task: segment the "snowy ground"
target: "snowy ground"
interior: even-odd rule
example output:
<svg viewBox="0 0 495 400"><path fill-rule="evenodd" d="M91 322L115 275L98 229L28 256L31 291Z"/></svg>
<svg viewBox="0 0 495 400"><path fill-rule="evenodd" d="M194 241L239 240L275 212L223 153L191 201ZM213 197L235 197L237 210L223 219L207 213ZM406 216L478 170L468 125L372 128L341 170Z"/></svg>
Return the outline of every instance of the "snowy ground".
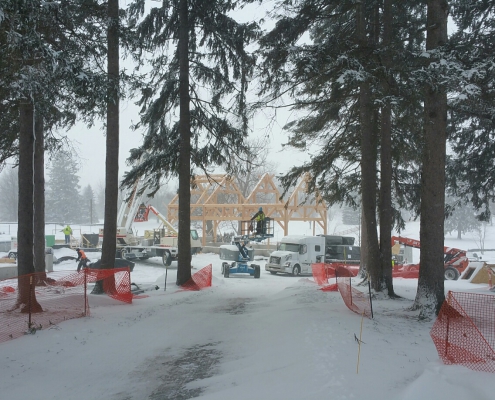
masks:
<svg viewBox="0 0 495 400"><path fill-rule="evenodd" d="M273 276L263 270L261 279L236 274L225 280L220 273L221 262L216 254L202 254L193 257L194 272L211 263L213 267L213 287L199 292L178 292L174 284L176 275L175 262L167 272L167 287L164 291L165 270L158 258L137 264L131 277L132 281L150 289L156 284L160 289L145 292L149 297L137 300L131 305L119 303L105 296L89 295L91 317L68 321L9 342L0 343L0 391L2 399L18 400L30 398L135 400L148 399L362 399L373 400L394 399L411 400L415 399L486 400L495 398L492 385L493 375L472 371L462 367L442 365L429 334L432 322L417 322L415 313L407 311L415 295L417 280L395 279L396 292L404 298L398 301L382 300L373 302L374 320L363 319L346 308L338 292L321 292L310 277ZM487 285L476 285L458 281L447 281L446 290L488 292ZM55 270L76 270L74 260L55 265ZM363 342L358 360L358 345L354 335L361 336Z"/></svg>
<svg viewBox="0 0 495 400"><path fill-rule="evenodd" d="M201 254L193 257L194 272L211 263L213 267L213 287L199 292L179 292L175 286L176 263L166 270L158 258L136 264L130 279L148 290L149 297L135 300L132 305L123 304L104 296L88 295L92 316L66 322L8 342L0 343L0 399L21 400L29 398L70 400L106 399L110 400L179 399L277 399L454 400L494 400L493 374L477 372L458 366L444 366L440 360L429 334L433 322L417 322L417 312L408 311L416 294L417 279L394 279L394 288L403 300L377 300L373 302L374 319L363 319L346 308L339 293L319 291L311 277L274 276L264 271L265 260L256 261L262 266L261 279L255 279L246 275L233 275L226 280L221 274L221 261L216 254ZM492 295L485 284L473 284L460 280L445 282L446 291L471 291ZM475 240L447 238L446 245L461 248L476 248ZM74 260L54 265L56 271L77 269ZM55 252L56 256L75 254L72 250L62 249ZM419 238L417 232L410 231L405 236ZM360 351L354 335L362 339ZM89 253L88 257L97 258L99 254ZM490 258L490 253L485 253L484 259Z"/></svg>

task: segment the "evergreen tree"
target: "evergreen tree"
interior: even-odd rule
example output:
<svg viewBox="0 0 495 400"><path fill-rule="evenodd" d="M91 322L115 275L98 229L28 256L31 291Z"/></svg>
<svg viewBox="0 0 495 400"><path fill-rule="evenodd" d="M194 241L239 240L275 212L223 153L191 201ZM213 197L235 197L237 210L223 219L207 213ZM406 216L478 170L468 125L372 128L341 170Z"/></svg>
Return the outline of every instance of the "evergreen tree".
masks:
<svg viewBox="0 0 495 400"><path fill-rule="evenodd" d="M471 203L464 203L461 199L453 197L448 197L446 200L446 216L444 229L445 233L450 233L453 231L457 231L457 239L461 239L463 234L477 230L481 224L477 217L475 209Z"/></svg>
<svg viewBox="0 0 495 400"><path fill-rule="evenodd" d="M96 212L99 217L104 215L105 193L105 185L104 180L102 180L97 183L96 188L94 192L95 194ZM100 221L96 221L94 222L98 222Z"/></svg>
<svg viewBox="0 0 495 400"><path fill-rule="evenodd" d="M234 167L229 161L232 153L249 153L244 141L247 132L246 93L248 79L253 71L254 58L246 52L246 46L257 37L256 24L241 24L231 17L231 13L246 1L205 0L177 0L167 1L144 16L144 0L137 0L130 6L130 14L137 22L141 53L148 51L152 54L150 80L141 90L142 119L138 127L144 126L147 130L143 145L131 153L129 161L138 164L125 177L123 184L130 188L141 176L146 180L143 189L151 188L151 196L159 189L162 177L179 176L179 254L177 280L178 286L183 284L191 277L190 224L190 182L196 168L206 172L213 165L225 165L229 173ZM177 108L179 117L175 117Z"/></svg>
<svg viewBox="0 0 495 400"><path fill-rule="evenodd" d="M61 151L55 154L51 162L48 173L49 178L46 183L46 220L50 222L62 224L72 223L80 219L82 204L81 196L79 192L80 188L78 174L78 167L70 153Z"/></svg>
<svg viewBox="0 0 495 400"><path fill-rule="evenodd" d="M19 140L19 197L18 220L18 230L17 234L18 250L17 263L18 261L18 294L16 307L23 313L42 312L42 307L37 301L34 286L30 281L30 277L35 271L35 255L37 248L34 243L37 224L35 218L35 173L35 155L36 147L34 129L35 125L34 112L34 106L30 100L25 99L21 103L19 108L20 112L19 119L20 123Z"/></svg>
<svg viewBox="0 0 495 400"><path fill-rule="evenodd" d="M450 41L450 46L458 64L456 68L451 70L456 73L457 82L449 102L449 139L453 154L448 158L447 169L447 185L459 198L469 198L476 209L481 211L480 216L482 220L489 221L490 211L490 204L495 198L495 170L493 161L495 157L495 93L493 89L495 82L495 54L493 50L495 46L495 27L494 22L495 4L491 1L452 0L450 14L458 28Z"/></svg>
<svg viewBox="0 0 495 400"><path fill-rule="evenodd" d="M367 258L372 276L373 289L380 291L386 285L389 295L393 297L390 263L390 242L383 233L383 245L378 249L376 206L384 207L381 217L390 234L392 217L397 218L401 214L392 208L391 192L400 197L394 203L408 207L413 199L418 206L418 175L413 168L419 165L417 151L421 128L417 123L422 101L416 88L408 84L408 73L418 62L412 55L421 49L423 15L419 6L410 1L387 3L386 33L394 40L382 40L383 17L378 2L300 0L282 3L280 16L274 29L264 36L261 41L263 87L262 94L267 95L270 105L277 107L276 99L289 95L293 101L290 105L293 109L306 111L303 115L285 126L290 133L288 145L307 151L311 144L318 143L320 150L303 166L295 166L281 179L285 190L296 184L301 175L309 172L311 176L310 192L317 188L329 204L343 203L356 208L358 203L351 193L360 192L364 218L362 220L369 230L367 252L374 254ZM383 184L378 198L378 161L382 162L381 169ZM378 160L378 143L383 151ZM304 34L309 34L309 39L301 40ZM391 21L390 14L398 16Z"/></svg>
<svg viewBox="0 0 495 400"><path fill-rule="evenodd" d="M100 42L101 26L104 21L98 1L70 2L43 2L39 0L4 0L0 5L0 92L1 96L0 125L2 132L0 143L0 162L13 155L19 157L18 262L19 288L18 305L23 312L28 308L32 311L42 311L36 299L34 290L27 290L22 277L36 270L44 272L44 169L43 164L45 147L52 150L60 145L60 141L49 135L54 128L60 126L70 127L74 122L77 114L92 121L101 109L100 105L106 100L106 93L101 91L104 75L97 71L101 61L102 49Z"/></svg>
<svg viewBox="0 0 495 400"><path fill-rule="evenodd" d="M107 37L107 88L106 111L106 149L105 172L105 196L104 219L103 238L101 264L101 268L112 269L115 264L117 225L119 177L118 173L119 167L119 102L120 98L119 91L119 76L120 72L119 61L119 4L118 0L108 0L107 9L108 16ZM93 294L104 294L103 281L98 281L93 290Z"/></svg>
<svg viewBox="0 0 495 400"><path fill-rule="evenodd" d="M88 185L83 188L81 199L80 218L78 222L85 224L93 224L98 222L98 214L96 204L96 197L91 186L92 185Z"/></svg>
<svg viewBox="0 0 495 400"><path fill-rule="evenodd" d="M439 312L445 298L444 285L444 226L445 204L445 178L447 130L447 88L445 84L444 70L440 66L444 58L442 48L447 45L447 27L448 5L446 0L427 0L426 41L426 51L429 55L422 84L425 102L424 109L424 144L422 151L421 192L420 239L421 244L420 261L420 267L417 292L414 307L420 310L420 318L428 319Z"/></svg>

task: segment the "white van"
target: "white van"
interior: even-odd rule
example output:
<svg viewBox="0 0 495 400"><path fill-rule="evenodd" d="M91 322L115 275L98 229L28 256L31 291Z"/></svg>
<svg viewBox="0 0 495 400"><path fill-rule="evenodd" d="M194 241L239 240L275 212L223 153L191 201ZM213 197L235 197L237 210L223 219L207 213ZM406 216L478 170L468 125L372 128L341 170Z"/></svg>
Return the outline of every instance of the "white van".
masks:
<svg viewBox="0 0 495 400"><path fill-rule="evenodd" d="M281 273L289 273L295 276L302 274L312 274L311 263L323 262L325 254L325 238L321 236L312 236L292 235L283 237L281 241L277 246L277 250L271 253L269 261L265 266L265 270L272 274Z"/></svg>

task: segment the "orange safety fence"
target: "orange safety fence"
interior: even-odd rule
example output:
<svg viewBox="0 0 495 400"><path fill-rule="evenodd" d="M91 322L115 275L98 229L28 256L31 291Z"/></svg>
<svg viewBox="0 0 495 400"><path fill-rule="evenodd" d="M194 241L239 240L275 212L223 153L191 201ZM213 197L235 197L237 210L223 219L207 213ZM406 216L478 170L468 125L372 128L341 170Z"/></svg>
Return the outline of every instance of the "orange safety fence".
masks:
<svg viewBox="0 0 495 400"><path fill-rule="evenodd" d="M352 311L358 314L368 316L366 317L373 318L369 293L364 293L359 290L352 287L351 282L351 277L337 277L337 281L338 289L347 307Z"/></svg>
<svg viewBox="0 0 495 400"><path fill-rule="evenodd" d="M320 286L322 286L329 283L327 279L334 277L336 268L344 268L352 272L355 277L359 271L359 265L355 264L337 263L315 263L311 264L313 276L316 283ZM405 264L403 265L395 265L392 271L393 278L402 278L417 279L419 275L419 264Z"/></svg>
<svg viewBox="0 0 495 400"><path fill-rule="evenodd" d="M369 294L360 291L352 287L351 282L351 278L357 276L359 269L359 265L340 263L315 263L311 265L314 279L316 283L320 286L322 291L339 291L347 307L352 311L362 315L372 318L372 309ZM328 279L335 276L336 284L329 284Z"/></svg>
<svg viewBox="0 0 495 400"><path fill-rule="evenodd" d="M83 317L89 315L89 305L87 293L87 284L102 280L104 292L112 298L129 303L133 301L130 289L130 273L128 268L103 270L86 269L78 273L67 273L67 271L59 271L47 274L29 274L10 279L0 281L0 342L2 342L19 337L27 333L33 333L41 329L47 329L51 326L66 320Z"/></svg>
<svg viewBox="0 0 495 400"><path fill-rule="evenodd" d="M311 264L313 277L316 283L320 286L325 285L329 283L328 278L334 278L337 276L357 276L359 269L359 265L354 264L336 263L315 263ZM321 290L328 290L326 286ZM335 284L330 286L335 287Z"/></svg>
<svg viewBox="0 0 495 400"><path fill-rule="evenodd" d="M198 291L207 287L212 287L212 264L208 265L197 272L183 285L182 284L181 290L194 291Z"/></svg>
<svg viewBox="0 0 495 400"><path fill-rule="evenodd" d="M393 267L392 274L393 278L400 278L417 279L419 276L419 264L397 264Z"/></svg>
<svg viewBox="0 0 495 400"><path fill-rule="evenodd" d="M128 267L124 268L104 269L93 269L89 268L83 269L84 273L73 273L64 277L64 284L76 286L99 281L103 281L103 291L109 296L119 301L128 303L132 303L133 295L131 292L130 271Z"/></svg>
<svg viewBox="0 0 495 400"><path fill-rule="evenodd" d="M437 318L430 332L431 337L440 357L445 364L459 364L476 371L495 372L495 295L455 292L449 292L441 308Z"/></svg>

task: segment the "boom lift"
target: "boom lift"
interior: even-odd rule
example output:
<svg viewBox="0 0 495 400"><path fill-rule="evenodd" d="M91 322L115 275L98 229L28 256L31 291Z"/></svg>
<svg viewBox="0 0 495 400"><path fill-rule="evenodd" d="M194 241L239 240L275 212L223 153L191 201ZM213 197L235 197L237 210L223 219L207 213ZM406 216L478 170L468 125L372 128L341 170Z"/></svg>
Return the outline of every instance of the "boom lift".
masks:
<svg viewBox="0 0 495 400"><path fill-rule="evenodd" d="M444 247L444 261L445 271L444 276L446 280L457 280L464 270L465 270L469 263L465 250L449 247ZM420 242L419 240L395 236L392 236L391 241L393 249L397 244L420 249Z"/></svg>
<svg viewBox="0 0 495 400"><path fill-rule="evenodd" d="M254 249L247 247L250 241L257 242L261 242L267 239L274 237L274 223L273 219L267 217L262 222L261 232L256 232L255 225L255 221L241 221L241 235L234 238L233 245L224 245L220 246L220 259L234 261L230 264L227 262L223 262L221 271L226 279L232 274L248 274L256 279L260 277L261 270L260 265L249 263L254 260Z"/></svg>
<svg viewBox="0 0 495 400"><path fill-rule="evenodd" d="M135 185L128 201L124 201L119 209L117 223L117 250L120 254L121 258L132 260L145 260L152 257L161 257L165 266L170 266L173 261L178 259L178 232L155 207L150 205L146 206L142 202L143 195L138 194L142 184L140 179ZM148 220L149 211L153 212L161 222L161 226L157 229L145 231L144 237L136 237L132 229L133 222L140 222ZM192 255L201 252L201 243L196 229L191 229L191 241ZM100 229L99 237L103 238L103 229Z"/></svg>

